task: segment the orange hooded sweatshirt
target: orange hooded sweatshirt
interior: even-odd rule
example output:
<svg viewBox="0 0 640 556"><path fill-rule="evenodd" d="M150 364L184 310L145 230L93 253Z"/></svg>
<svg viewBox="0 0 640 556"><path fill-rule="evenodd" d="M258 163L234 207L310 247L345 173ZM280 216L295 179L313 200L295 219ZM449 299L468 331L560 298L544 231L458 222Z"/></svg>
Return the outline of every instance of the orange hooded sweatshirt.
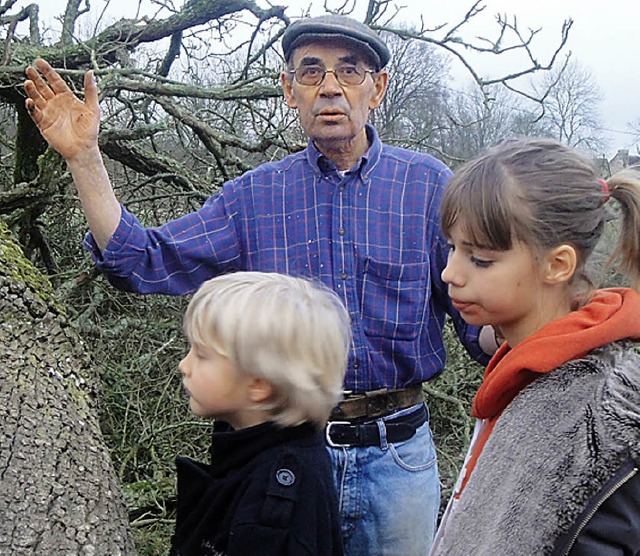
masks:
<svg viewBox="0 0 640 556"><path fill-rule="evenodd" d="M584 357L592 350L612 342L624 339L640 340L640 294L634 290L625 288L612 288L597 291L586 306L548 324L512 349L505 342L496 352L486 368L483 382L473 401L472 416L487 421L471 450L466 466L466 472L457 496L463 490L475 466L476 462L500 415L517 394L541 375L552 371L568 361Z"/></svg>

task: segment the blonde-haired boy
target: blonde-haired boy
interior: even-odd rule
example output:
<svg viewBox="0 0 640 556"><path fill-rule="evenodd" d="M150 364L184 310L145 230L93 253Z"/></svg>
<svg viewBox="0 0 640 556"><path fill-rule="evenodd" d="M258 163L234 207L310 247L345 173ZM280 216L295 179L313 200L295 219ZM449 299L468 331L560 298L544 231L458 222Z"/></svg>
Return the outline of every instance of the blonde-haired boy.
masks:
<svg viewBox="0 0 640 556"><path fill-rule="evenodd" d="M192 347L179 366L192 411L197 415L216 418L211 449L212 463L208 465L178 457L178 504L175 535L172 540L172 555L220 554L343 554L335 487L322 430L341 394L351 335L348 314L334 291L308 280L275 273L239 272L221 276L205 282L192 298L184 317L184 329Z"/></svg>

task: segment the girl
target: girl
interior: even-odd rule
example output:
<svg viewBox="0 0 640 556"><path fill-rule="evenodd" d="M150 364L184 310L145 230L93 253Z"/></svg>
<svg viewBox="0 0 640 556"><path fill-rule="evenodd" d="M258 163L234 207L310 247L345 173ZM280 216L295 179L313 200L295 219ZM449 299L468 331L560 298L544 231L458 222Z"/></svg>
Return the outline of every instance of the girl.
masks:
<svg viewBox="0 0 640 556"><path fill-rule="evenodd" d="M640 176L630 171L600 181L591 163L572 149L550 140L521 139L504 142L465 166L454 176L442 200L442 228L451 245L448 263L442 275L454 304L469 324L494 326L505 340L489 364L471 411L478 421L469 453L439 530L432 554L490 555L525 554L578 554L583 555L640 554L640 357L635 348L640 337L640 295L636 290L640 281ZM609 199L619 202L623 225L614 254L619 266L631 279L635 288L594 289L586 267L610 216Z"/></svg>

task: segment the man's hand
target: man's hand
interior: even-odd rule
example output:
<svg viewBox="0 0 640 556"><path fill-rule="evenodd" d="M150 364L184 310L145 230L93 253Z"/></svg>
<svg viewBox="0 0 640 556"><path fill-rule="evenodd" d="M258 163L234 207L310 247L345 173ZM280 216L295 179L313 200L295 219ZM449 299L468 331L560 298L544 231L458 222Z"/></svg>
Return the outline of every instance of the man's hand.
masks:
<svg viewBox="0 0 640 556"><path fill-rule="evenodd" d="M28 97L25 102L26 107L33 120L48 143L68 161L72 161L76 158L90 151L98 149L98 136L100 116L97 88L92 71L88 71L84 77L84 102L77 97L58 73L44 59L38 59L34 62L37 68L31 67L26 68L27 81L23 84Z"/></svg>
<svg viewBox="0 0 640 556"><path fill-rule="evenodd" d="M71 90L58 73L44 60L39 59L35 63L37 68L31 67L26 69L27 80L24 86L28 96L25 105L33 120L48 143L65 158L73 177L90 228L101 251L104 251L121 218L121 208L114 193L98 147L98 138L100 115L97 87L91 70L84 75L84 101L80 100Z"/></svg>

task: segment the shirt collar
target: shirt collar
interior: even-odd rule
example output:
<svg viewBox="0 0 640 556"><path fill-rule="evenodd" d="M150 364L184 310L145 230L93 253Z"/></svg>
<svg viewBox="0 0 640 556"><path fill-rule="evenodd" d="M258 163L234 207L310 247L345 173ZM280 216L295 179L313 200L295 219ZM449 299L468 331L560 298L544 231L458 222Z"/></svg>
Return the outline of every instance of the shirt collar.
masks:
<svg viewBox="0 0 640 556"><path fill-rule="evenodd" d="M372 168L376 165L380 158L382 147L377 131L372 125L367 124L365 129L370 146L361 158L347 173L359 172L364 176L368 175ZM319 151L311 139L309 139L307 149L307 159L316 172L322 174L337 172L335 165L324 155Z"/></svg>

